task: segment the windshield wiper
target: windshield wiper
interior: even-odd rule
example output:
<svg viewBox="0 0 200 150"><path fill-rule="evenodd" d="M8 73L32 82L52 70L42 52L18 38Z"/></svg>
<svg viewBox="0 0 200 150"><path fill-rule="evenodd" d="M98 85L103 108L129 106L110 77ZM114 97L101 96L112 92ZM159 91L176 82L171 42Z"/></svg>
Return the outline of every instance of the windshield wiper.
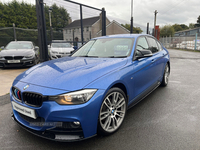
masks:
<svg viewBox="0 0 200 150"><path fill-rule="evenodd" d="M91 57L98 58L98 56L92 56L84 55L82 56L76 56L79 57Z"/></svg>
<svg viewBox="0 0 200 150"><path fill-rule="evenodd" d="M126 58L128 56L108 56L108 58Z"/></svg>

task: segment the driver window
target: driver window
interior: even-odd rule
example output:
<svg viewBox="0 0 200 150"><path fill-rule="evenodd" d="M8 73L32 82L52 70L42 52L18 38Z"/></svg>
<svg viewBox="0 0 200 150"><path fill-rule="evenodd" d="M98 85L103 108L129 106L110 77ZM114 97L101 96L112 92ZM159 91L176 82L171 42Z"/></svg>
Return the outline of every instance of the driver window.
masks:
<svg viewBox="0 0 200 150"><path fill-rule="evenodd" d="M148 47L149 49L148 44L145 37L140 37L138 40L136 48L137 50L141 50L146 49L147 51Z"/></svg>

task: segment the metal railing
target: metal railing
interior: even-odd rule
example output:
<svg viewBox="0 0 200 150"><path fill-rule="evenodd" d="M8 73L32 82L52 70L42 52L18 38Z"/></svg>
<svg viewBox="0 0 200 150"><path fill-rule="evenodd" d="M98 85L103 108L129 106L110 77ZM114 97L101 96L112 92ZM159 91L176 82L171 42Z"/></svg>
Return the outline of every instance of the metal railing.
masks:
<svg viewBox="0 0 200 150"><path fill-rule="evenodd" d="M200 37L196 37L195 35L192 37L166 37L160 38L160 42L162 43L164 47L169 48L185 49L190 50L200 50Z"/></svg>

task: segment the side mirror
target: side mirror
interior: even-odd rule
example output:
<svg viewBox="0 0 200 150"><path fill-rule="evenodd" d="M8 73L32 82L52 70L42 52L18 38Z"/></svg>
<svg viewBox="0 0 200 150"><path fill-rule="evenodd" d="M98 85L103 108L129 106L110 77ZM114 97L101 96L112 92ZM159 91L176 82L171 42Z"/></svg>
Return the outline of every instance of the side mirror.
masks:
<svg viewBox="0 0 200 150"><path fill-rule="evenodd" d="M37 46L35 46L34 50L39 50L39 47Z"/></svg>
<svg viewBox="0 0 200 150"><path fill-rule="evenodd" d="M48 44L48 48L51 48L50 44L49 46Z"/></svg>
<svg viewBox="0 0 200 150"><path fill-rule="evenodd" d="M150 57L153 55L151 51L150 50L146 50L142 49L144 50L136 50L136 60L143 58Z"/></svg>
<svg viewBox="0 0 200 150"><path fill-rule="evenodd" d="M3 46L1 47L0 48L1 49L3 50L5 47Z"/></svg>

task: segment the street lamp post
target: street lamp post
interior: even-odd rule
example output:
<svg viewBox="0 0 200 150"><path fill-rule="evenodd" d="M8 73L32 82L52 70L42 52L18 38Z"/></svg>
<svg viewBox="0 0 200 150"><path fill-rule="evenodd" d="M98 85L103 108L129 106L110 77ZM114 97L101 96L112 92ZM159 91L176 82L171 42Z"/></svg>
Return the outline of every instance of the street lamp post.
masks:
<svg viewBox="0 0 200 150"><path fill-rule="evenodd" d="M49 17L50 25L50 29L51 41L53 40L53 36L52 25L51 18L52 8L50 6L49 11Z"/></svg>
<svg viewBox="0 0 200 150"><path fill-rule="evenodd" d="M133 31L133 0L131 0L131 23L130 32L132 35Z"/></svg>

